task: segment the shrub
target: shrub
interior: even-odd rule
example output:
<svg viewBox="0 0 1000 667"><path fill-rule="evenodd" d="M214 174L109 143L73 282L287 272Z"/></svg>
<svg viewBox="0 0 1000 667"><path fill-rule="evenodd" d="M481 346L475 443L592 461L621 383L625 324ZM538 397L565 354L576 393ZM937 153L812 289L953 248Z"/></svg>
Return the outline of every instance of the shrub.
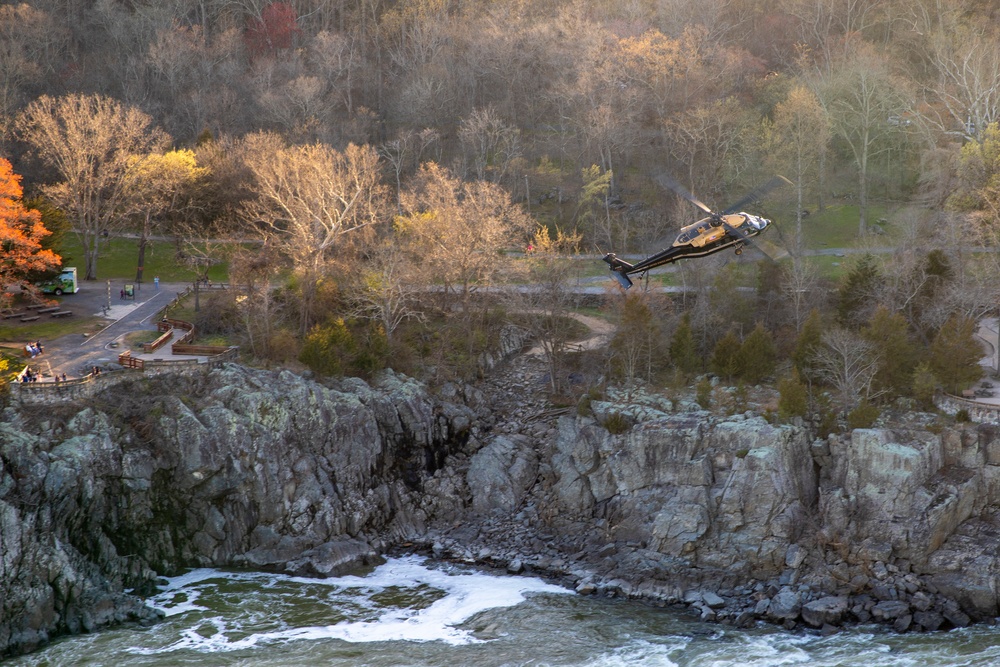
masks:
<svg viewBox="0 0 1000 667"><path fill-rule="evenodd" d="M611 413L607 415L603 426L613 435L621 434L627 432L632 427L630 420L625 416L620 413Z"/></svg>
<svg viewBox="0 0 1000 667"><path fill-rule="evenodd" d="M339 376L344 374L348 366L347 361L357 348L353 335L342 318L331 320L328 324L314 326L307 335L298 359L315 372L329 376Z"/></svg>
<svg viewBox="0 0 1000 667"><path fill-rule="evenodd" d="M804 417L808 410L808 401L807 388L800 380L798 371L794 366L790 375L782 378L778 384L779 399L778 404L778 418L785 422L793 417Z"/></svg>
<svg viewBox="0 0 1000 667"><path fill-rule="evenodd" d="M707 377L703 377L696 386L696 401L703 409L710 409L712 402L712 386L710 381Z"/></svg>
<svg viewBox="0 0 1000 667"><path fill-rule="evenodd" d="M869 428L873 425L880 415L881 411L877 406L870 404L866 401L863 401L847 414L847 424L850 429Z"/></svg>

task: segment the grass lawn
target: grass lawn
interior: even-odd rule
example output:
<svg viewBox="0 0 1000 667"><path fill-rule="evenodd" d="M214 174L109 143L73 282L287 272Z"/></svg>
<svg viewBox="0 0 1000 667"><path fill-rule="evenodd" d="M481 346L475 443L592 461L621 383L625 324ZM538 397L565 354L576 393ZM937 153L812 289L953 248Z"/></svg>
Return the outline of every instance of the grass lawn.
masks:
<svg viewBox="0 0 1000 667"><path fill-rule="evenodd" d="M815 211L809 216L803 219L802 226L805 248L810 249L841 248L851 248L857 246L859 220L858 207L851 205L829 206L822 211ZM886 216L886 207L879 205L871 205L868 214L869 225ZM795 221L792 216L787 221L781 220L781 233L790 241L794 239Z"/></svg>
<svg viewBox="0 0 1000 667"><path fill-rule="evenodd" d="M135 279L137 266L138 253L137 240L118 237L101 240L97 265L98 280ZM144 282L152 283L154 276L158 275L163 282L192 282L196 276L194 270L177 260L174 245L168 241L156 241L147 246L143 274ZM82 280L84 272L84 255L82 246L75 234L67 234L64 238L62 246L55 251L64 258L64 266L76 266ZM216 282L224 282L228 280L228 266L224 261L209 268L209 278Z"/></svg>
<svg viewBox="0 0 1000 667"><path fill-rule="evenodd" d="M0 328L0 341L10 341L49 340L73 333L88 332L95 332L100 330L107 324L107 320L98 317L79 318L65 318L13 325L14 324L6 324Z"/></svg>

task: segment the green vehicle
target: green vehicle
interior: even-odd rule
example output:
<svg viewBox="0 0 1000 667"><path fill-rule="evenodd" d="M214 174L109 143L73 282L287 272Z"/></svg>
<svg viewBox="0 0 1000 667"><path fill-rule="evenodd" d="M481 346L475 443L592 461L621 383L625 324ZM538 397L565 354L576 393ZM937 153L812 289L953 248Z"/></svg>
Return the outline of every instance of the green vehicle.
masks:
<svg viewBox="0 0 1000 667"><path fill-rule="evenodd" d="M79 288L77 276L77 269L74 267L68 267L63 269L59 276L36 284L44 294L52 294L59 296L66 294L72 294L78 292Z"/></svg>

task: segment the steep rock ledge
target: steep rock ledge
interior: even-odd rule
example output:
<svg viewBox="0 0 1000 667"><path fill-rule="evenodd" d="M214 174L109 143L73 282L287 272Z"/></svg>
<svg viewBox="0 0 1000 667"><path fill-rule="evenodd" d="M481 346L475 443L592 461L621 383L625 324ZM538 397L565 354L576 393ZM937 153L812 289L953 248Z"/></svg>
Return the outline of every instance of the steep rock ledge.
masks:
<svg viewBox="0 0 1000 667"><path fill-rule="evenodd" d="M0 654L32 649L56 634L89 631L121 620L153 621L155 616L136 596L152 591L157 574L168 574L184 566L243 565L325 575L373 558L384 545L422 531L428 517L416 492L451 452L460 451L469 438L474 416L459 388L450 388L456 403L435 402L419 383L387 373L375 388L355 379L325 386L289 373L268 373L230 365L206 375L141 378L124 381L97 397L86 407L7 410L0 424Z"/></svg>
<svg viewBox="0 0 1000 667"><path fill-rule="evenodd" d="M544 402L545 369L522 358L477 387L445 385L432 394L418 382L386 372L373 386L356 379L322 384L293 374L256 371L232 365L201 375L129 379L83 405L5 410L0 428L0 654L30 650L56 634L89 631L120 621L155 622L140 597L153 589L157 576L188 566L240 565L324 577L373 560L393 545L425 546L436 555L558 576L579 591L689 605L705 619L744 625L761 618L793 627L876 620L903 630L956 626L997 615L1000 531L1000 438L995 427L967 425L933 431L916 426L864 430L814 441L804 427L772 425L751 413L718 418L687 402L639 393L592 402L587 410L550 410Z"/></svg>

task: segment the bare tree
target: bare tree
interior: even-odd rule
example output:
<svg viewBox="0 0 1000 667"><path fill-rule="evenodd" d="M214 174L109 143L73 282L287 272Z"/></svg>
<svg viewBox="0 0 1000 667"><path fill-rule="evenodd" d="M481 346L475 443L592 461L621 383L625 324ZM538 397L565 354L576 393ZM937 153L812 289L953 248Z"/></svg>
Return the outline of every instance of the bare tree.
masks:
<svg viewBox="0 0 1000 667"><path fill-rule="evenodd" d="M192 196L198 184L205 176L206 170L198 166L194 152L189 150L179 150L163 153L153 153L142 156L134 156L132 168L136 174L136 188L124 203L123 212L134 220L139 232L136 281L141 284L142 280L146 253L152 234L161 232L168 215L183 215L185 209L192 204Z"/></svg>
<svg viewBox="0 0 1000 667"><path fill-rule="evenodd" d="M937 131L960 138L965 141L979 141L990 123L1000 122L1000 43L995 26L984 24L952 24L948 21L937 29L931 40L931 57L937 72L937 81L928 89L931 104L922 106L922 117Z"/></svg>
<svg viewBox="0 0 1000 667"><path fill-rule="evenodd" d="M310 60L317 69L319 74L336 93L340 98L348 114L353 113L355 104L354 97L354 89L357 72L362 66L362 52L356 36L323 31L315 36L310 45Z"/></svg>
<svg viewBox="0 0 1000 667"><path fill-rule="evenodd" d="M418 273L412 259L401 245L391 238L385 240L367 252L368 260L363 268L354 275L355 283L349 296L353 306L353 314L376 322L382 326L387 340L392 342L395 331L407 320L413 319L422 321L426 318L418 306L420 298L426 291L426 287L417 277Z"/></svg>
<svg viewBox="0 0 1000 667"><path fill-rule="evenodd" d="M275 151L250 151L246 163L253 176L253 189L258 197L245 205L246 213L259 223L266 237L289 259L301 282L302 297L301 328L303 335L311 323L317 284L326 271L331 256L350 235L357 235L376 224L383 216L385 209L385 187L380 183L378 154L373 147L350 145L342 152L321 144L285 147Z"/></svg>
<svg viewBox="0 0 1000 667"><path fill-rule="evenodd" d="M488 180L498 183L503 182L514 160L521 156L520 135L516 128L504 122L493 108L475 109L470 116L462 121L459 131L459 137L463 147L467 163L478 180Z"/></svg>
<svg viewBox="0 0 1000 667"><path fill-rule="evenodd" d="M819 281L818 271L814 264L804 261L800 258L794 258L792 262L784 266L781 290L791 311L796 332L800 330L811 309L815 307L815 301L816 291Z"/></svg>
<svg viewBox="0 0 1000 667"><path fill-rule="evenodd" d="M813 358L813 364L819 379L836 389L838 402L842 409L850 409L863 400L871 400L878 395L873 389L873 381L880 367L880 362L874 345L859 336L845 329L837 327L824 333L821 347L817 349Z"/></svg>
<svg viewBox="0 0 1000 667"><path fill-rule="evenodd" d="M43 96L28 106L17 122L21 135L54 170L62 180L45 188L46 195L71 218L84 249L85 279L96 279L100 240L103 234L119 229L125 222L122 212L125 200L136 191L139 176L132 156L145 154L169 138L153 125L152 119L141 111L100 95L69 95L59 98Z"/></svg>
<svg viewBox="0 0 1000 667"><path fill-rule="evenodd" d="M820 173L821 158L831 137L829 120L815 95L805 87L796 87L790 91L788 97L776 106L774 113L771 156L774 162L783 166L782 171L793 177L797 199L795 253L799 254L802 247L802 221L804 213L804 199L809 183L816 180Z"/></svg>
<svg viewBox="0 0 1000 667"><path fill-rule="evenodd" d="M8 154L4 149L4 143L13 127L17 113L28 97L30 87L36 82L52 76L58 60L69 39L69 33L54 16L27 3L0 5L0 154Z"/></svg>
<svg viewBox="0 0 1000 667"><path fill-rule="evenodd" d="M508 292L508 298L514 311L521 315L527 315L523 325L540 348L548 369L550 388L553 393L559 393L565 386L565 367L569 341L568 315L580 298L569 288L574 276L566 268L566 258L578 252L581 238L578 234L565 235L559 230L555 239L551 238L546 227L540 227L532 240L532 252L526 256L526 273L532 287Z"/></svg>
<svg viewBox="0 0 1000 667"><path fill-rule="evenodd" d="M432 162L422 166L413 189L403 195L404 216L397 221L397 227L412 250L420 254L422 264L447 290L456 285L461 287L463 309L468 310L471 289L476 285L489 284L507 264L502 249L523 247L534 223L498 184L482 181L464 182Z"/></svg>
<svg viewBox="0 0 1000 667"><path fill-rule="evenodd" d="M427 128L419 132L408 130L401 131L396 138L386 142L379 147L379 153L391 166L395 177L397 213L401 213L402 209L401 199L402 187L402 175L409 169L419 165L426 150L433 144L439 141L441 135L435 130Z"/></svg>
<svg viewBox="0 0 1000 667"><path fill-rule="evenodd" d="M280 264L272 247L268 244L251 248L237 244L232 247L232 252L229 258L229 269L230 277L235 288L230 293L234 295L235 304L250 352L257 358L267 358L271 356L272 334L276 324L280 320L272 288L272 282L279 272Z"/></svg>
<svg viewBox="0 0 1000 667"><path fill-rule="evenodd" d="M851 59L844 63L821 91L821 98L830 118L833 132L843 140L849 148L857 170L859 218L859 236L867 234L867 222L870 172L874 158L895 147L893 138L906 131L905 114L911 107L911 98L903 81L892 75L884 58L876 54L869 45L858 43Z"/></svg>

